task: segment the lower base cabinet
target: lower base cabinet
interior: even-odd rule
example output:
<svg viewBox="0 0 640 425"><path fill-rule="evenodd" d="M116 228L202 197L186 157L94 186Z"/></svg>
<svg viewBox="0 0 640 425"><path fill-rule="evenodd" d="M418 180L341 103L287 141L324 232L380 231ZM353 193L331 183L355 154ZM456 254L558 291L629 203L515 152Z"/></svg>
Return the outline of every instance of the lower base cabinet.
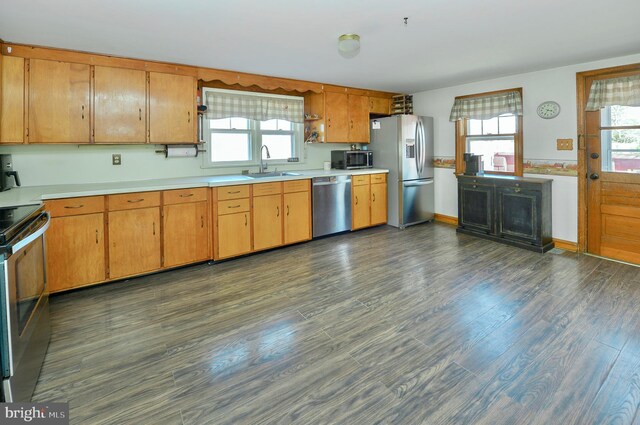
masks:
<svg viewBox="0 0 640 425"><path fill-rule="evenodd" d="M209 256L209 223L208 201L168 205L163 206L163 227L164 267L172 267L207 260Z"/></svg>
<svg viewBox="0 0 640 425"><path fill-rule="evenodd" d="M352 230L354 230L387 223L387 189L386 174L373 174L369 175L356 175L352 176Z"/></svg>
<svg viewBox="0 0 640 425"><path fill-rule="evenodd" d="M228 258L248 253L252 251L251 242L251 223L250 212L238 213L217 216L217 223L218 229L217 236L218 250L217 257L220 259Z"/></svg>
<svg viewBox="0 0 640 425"><path fill-rule="evenodd" d="M293 193L286 193L283 195L284 233L284 244L290 244L311 239L311 206L310 191L306 191Z"/></svg>
<svg viewBox="0 0 640 425"><path fill-rule="evenodd" d="M352 186L352 230L369 227L371 223L371 214L369 201L370 195L370 184L358 186Z"/></svg>
<svg viewBox="0 0 640 425"><path fill-rule="evenodd" d="M50 227L46 234L47 254L47 274L49 290L53 292L82 286L106 280L104 227L104 213L91 214L51 218Z"/></svg>
<svg viewBox="0 0 640 425"><path fill-rule="evenodd" d="M372 225L387 224L387 183L378 183L374 184L373 181L370 187L371 205L371 215L370 220Z"/></svg>
<svg viewBox="0 0 640 425"><path fill-rule="evenodd" d="M109 212L109 262L110 278L114 279L143 273L156 270L161 268L160 207L144 208Z"/></svg>
<svg viewBox="0 0 640 425"><path fill-rule="evenodd" d="M253 199L253 227L254 231L253 240L253 246L254 250L264 250L282 245L282 195L279 194L264 196L255 196Z"/></svg>
<svg viewBox="0 0 640 425"><path fill-rule="evenodd" d="M551 201L552 180L548 179L505 176L470 176L458 175L458 232L475 235L538 252L545 252L553 248Z"/></svg>

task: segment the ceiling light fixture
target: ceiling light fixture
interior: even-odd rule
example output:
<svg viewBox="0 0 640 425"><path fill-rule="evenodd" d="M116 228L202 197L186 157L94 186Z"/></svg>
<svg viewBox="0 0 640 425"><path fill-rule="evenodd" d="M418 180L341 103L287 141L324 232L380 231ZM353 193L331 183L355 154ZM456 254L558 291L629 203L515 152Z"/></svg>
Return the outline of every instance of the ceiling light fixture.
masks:
<svg viewBox="0 0 640 425"><path fill-rule="evenodd" d="M360 36L356 34L342 34L338 39L338 50L341 56L348 58L353 58L359 53L360 49Z"/></svg>

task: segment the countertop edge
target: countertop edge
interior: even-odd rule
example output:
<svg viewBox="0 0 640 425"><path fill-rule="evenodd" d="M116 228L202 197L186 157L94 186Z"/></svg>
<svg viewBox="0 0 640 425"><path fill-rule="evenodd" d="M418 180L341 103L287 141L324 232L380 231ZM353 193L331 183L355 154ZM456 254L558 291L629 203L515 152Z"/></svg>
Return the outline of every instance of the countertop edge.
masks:
<svg viewBox="0 0 640 425"><path fill-rule="evenodd" d="M308 179L320 177L347 175L359 175L389 173L389 169L368 168L370 169L340 170L325 171L321 170L292 170L300 175L293 176L276 176L264 178L257 178L243 179L236 175L229 175L230 180L226 180L224 175L217 176L185 177L170 179L160 179L103 183L96 183L41 186L34 186L19 188L14 188L8 191L0 193L0 208L7 208L26 205L36 205L41 204L46 200L106 195L139 192L174 190L203 187L214 187L266 183L280 181L288 181ZM2 199L2 195L8 195L6 200ZM97 188L91 188L92 184Z"/></svg>

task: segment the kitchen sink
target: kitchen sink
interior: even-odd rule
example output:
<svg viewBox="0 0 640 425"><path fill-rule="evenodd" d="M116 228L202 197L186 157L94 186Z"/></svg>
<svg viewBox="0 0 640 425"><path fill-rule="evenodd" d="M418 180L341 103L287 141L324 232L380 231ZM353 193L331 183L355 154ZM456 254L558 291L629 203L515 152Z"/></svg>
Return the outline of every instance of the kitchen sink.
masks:
<svg viewBox="0 0 640 425"><path fill-rule="evenodd" d="M301 174L299 173L283 171L276 171L272 172L254 173L248 175L249 177L254 178L266 178L271 177L292 176L300 176Z"/></svg>

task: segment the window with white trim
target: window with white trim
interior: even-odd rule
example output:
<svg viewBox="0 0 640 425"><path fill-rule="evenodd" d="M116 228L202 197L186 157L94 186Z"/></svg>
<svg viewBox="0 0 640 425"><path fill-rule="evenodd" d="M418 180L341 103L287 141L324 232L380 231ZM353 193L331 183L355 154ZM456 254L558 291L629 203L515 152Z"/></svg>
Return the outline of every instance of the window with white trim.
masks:
<svg viewBox="0 0 640 425"><path fill-rule="evenodd" d="M270 164L287 163L287 158L300 157L303 147L303 123L297 123L281 119L273 119L262 121L239 117L215 119L204 118L205 140L207 144L207 152L205 160L205 167L236 166L254 166L259 164L263 153L262 146L267 146L270 156L268 160L265 153L263 160ZM279 98L295 98L290 96L251 93L252 96L265 96ZM203 95L207 92L214 92L217 90L204 88ZM219 90L225 93L230 91Z"/></svg>

